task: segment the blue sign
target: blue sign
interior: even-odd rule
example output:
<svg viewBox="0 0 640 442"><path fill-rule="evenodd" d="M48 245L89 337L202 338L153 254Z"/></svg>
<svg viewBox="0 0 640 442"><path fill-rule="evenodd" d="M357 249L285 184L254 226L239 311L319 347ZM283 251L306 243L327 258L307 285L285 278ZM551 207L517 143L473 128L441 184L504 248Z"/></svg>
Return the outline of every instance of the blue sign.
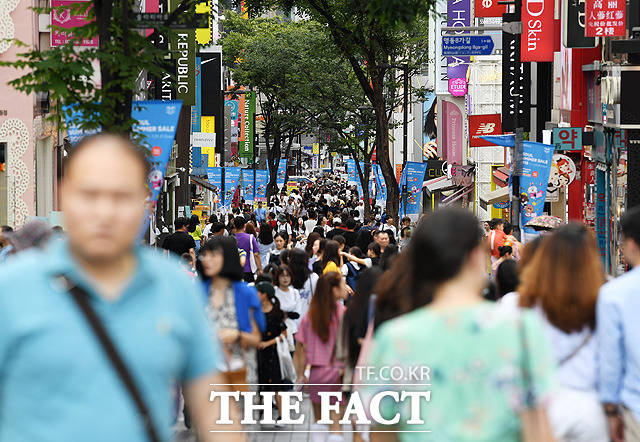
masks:
<svg viewBox="0 0 640 442"><path fill-rule="evenodd" d="M259 201L266 201L266 190L267 184L269 180L269 175L267 170L255 170L255 199Z"/></svg>
<svg viewBox="0 0 640 442"><path fill-rule="evenodd" d="M607 177L605 172L598 167L596 170L596 202L595 206L596 212L596 219L595 228L598 247L601 258L606 269L608 270L609 254L608 239L608 207L609 203L607 193Z"/></svg>
<svg viewBox="0 0 640 442"><path fill-rule="evenodd" d="M399 213L400 217L409 216L417 217L420 210L422 187L427 166L427 163L417 162L407 162L403 170L400 187L401 195L402 196ZM402 192L402 188L406 183L406 193Z"/></svg>
<svg viewBox="0 0 640 442"><path fill-rule="evenodd" d="M385 204L387 196L387 192L386 183L379 164L375 164L374 170L375 180L376 178L377 191L376 204L381 207Z"/></svg>
<svg viewBox="0 0 640 442"><path fill-rule="evenodd" d="M490 55L494 48L494 43L492 37L489 35L477 35L463 36L442 36L442 55L449 56L482 55Z"/></svg>
<svg viewBox="0 0 640 442"><path fill-rule="evenodd" d="M355 163L356 162L352 159L350 158L346 160L346 164L348 179L348 184L351 185L356 185L359 181L357 178L357 173Z"/></svg>
<svg viewBox="0 0 640 442"><path fill-rule="evenodd" d="M219 198L223 196L221 192L222 186L222 169L219 167L207 167L207 174L208 180L212 187L214 188L213 191Z"/></svg>
<svg viewBox="0 0 640 442"><path fill-rule="evenodd" d="M243 195L245 202L249 204L253 204L254 198L254 170L250 169L243 169L242 172L243 191Z"/></svg>
<svg viewBox="0 0 640 442"><path fill-rule="evenodd" d="M233 198L239 184L240 178L240 167L225 167L225 177L224 200L223 205L228 208L230 208L233 200Z"/></svg>
<svg viewBox="0 0 640 442"><path fill-rule="evenodd" d="M543 214L544 205L546 198L546 193L550 172L554 150L554 146L540 143L525 142L523 146L523 171L520 180L520 186L519 193L522 205L521 212L521 224L524 228L524 233L535 233L534 229L524 226L534 218Z"/></svg>
<svg viewBox="0 0 640 442"><path fill-rule="evenodd" d="M287 166L287 159L280 159L280 160L277 173L277 179L276 183L279 189L283 189L285 182L285 178Z"/></svg>

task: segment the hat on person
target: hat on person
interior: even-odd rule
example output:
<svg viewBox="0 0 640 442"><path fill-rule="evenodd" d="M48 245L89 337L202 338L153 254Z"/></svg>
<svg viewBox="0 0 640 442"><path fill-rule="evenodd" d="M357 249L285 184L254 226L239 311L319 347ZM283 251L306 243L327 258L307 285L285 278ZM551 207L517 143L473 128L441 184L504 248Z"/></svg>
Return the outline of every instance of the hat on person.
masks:
<svg viewBox="0 0 640 442"><path fill-rule="evenodd" d="M12 232L7 232L3 234L11 244L16 252L35 247L40 247L44 246L52 234L52 230L47 222L40 220L32 220L23 225L21 228Z"/></svg>
<svg viewBox="0 0 640 442"><path fill-rule="evenodd" d="M277 220L280 222L287 222L287 219L285 215L281 213L281 214L278 215Z"/></svg>
<svg viewBox="0 0 640 442"><path fill-rule="evenodd" d="M337 217L334 217L332 221L334 225L335 224L340 224L342 223L341 218Z"/></svg>

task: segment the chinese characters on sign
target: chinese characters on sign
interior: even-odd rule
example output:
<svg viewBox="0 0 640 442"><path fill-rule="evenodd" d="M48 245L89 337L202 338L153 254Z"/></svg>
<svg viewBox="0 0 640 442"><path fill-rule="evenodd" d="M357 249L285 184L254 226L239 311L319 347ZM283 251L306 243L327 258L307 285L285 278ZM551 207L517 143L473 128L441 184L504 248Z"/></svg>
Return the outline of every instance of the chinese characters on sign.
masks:
<svg viewBox="0 0 640 442"><path fill-rule="evenodd" d="M625 19L626 3L624 0L587 0L586 5L586 21L585 36L592 37L602 36L606 37L619 36L625 36L626 32L626 23Z"/></svg>
<svg viewBox="0 0 640 442"><path fill-rule="evenodd" d="M57 9L63 6L68 6L77 4L78 2L74 0L51 0L51 10L51 46L61 46L66 44L73 36L71 30L77 27L81 27L89 23L86 11L84 15L72 15L70 9ZM86 38L76 43L76 46L87 47L98 47L98 37L96 36L90 39ZM67 30L53 29L54 26L60 27Z"/></svg>

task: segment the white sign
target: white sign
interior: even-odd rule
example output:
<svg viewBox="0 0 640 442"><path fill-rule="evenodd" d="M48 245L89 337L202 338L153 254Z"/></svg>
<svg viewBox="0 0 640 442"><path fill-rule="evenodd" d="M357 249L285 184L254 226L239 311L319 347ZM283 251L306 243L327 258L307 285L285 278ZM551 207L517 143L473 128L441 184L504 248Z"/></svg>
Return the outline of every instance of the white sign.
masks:
<svg viewBox="0 0 640 442"><path fill-rule="evenodd" d="M191 142L192 146L201 147L216 147L216 133L198 132L192 132Z"/></svg>

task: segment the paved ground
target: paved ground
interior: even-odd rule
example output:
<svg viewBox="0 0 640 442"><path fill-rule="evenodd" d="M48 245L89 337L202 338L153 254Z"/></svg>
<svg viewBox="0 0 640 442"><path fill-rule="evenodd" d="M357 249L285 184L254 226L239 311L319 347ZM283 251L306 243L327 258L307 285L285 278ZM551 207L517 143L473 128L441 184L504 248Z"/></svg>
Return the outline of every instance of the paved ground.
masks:
<svg viewBox="0 0 640 442"><path fill-rule="evenodd" d="M304 425L297 425L294 427L290 425L284 427L276 431L268 431L273 427L263 427L262 429L258 426L248 426L244 429L251 431L261 430L264 432L256 433L247 433L247 439L252 442L312 442L311 433L292 432L287 430L309 430L311 425L310 419L313 415L311 408L311 404L308 398L305 398L302 408L303 413L306 417ZM185 427L181 415L175 429L175 442L197 442L195 435ZM344 437L344 442L352 442L351 434L345 432ZM346 431L351 429L345 426ZM225 439L220 438L221 441Z"/></svg>

